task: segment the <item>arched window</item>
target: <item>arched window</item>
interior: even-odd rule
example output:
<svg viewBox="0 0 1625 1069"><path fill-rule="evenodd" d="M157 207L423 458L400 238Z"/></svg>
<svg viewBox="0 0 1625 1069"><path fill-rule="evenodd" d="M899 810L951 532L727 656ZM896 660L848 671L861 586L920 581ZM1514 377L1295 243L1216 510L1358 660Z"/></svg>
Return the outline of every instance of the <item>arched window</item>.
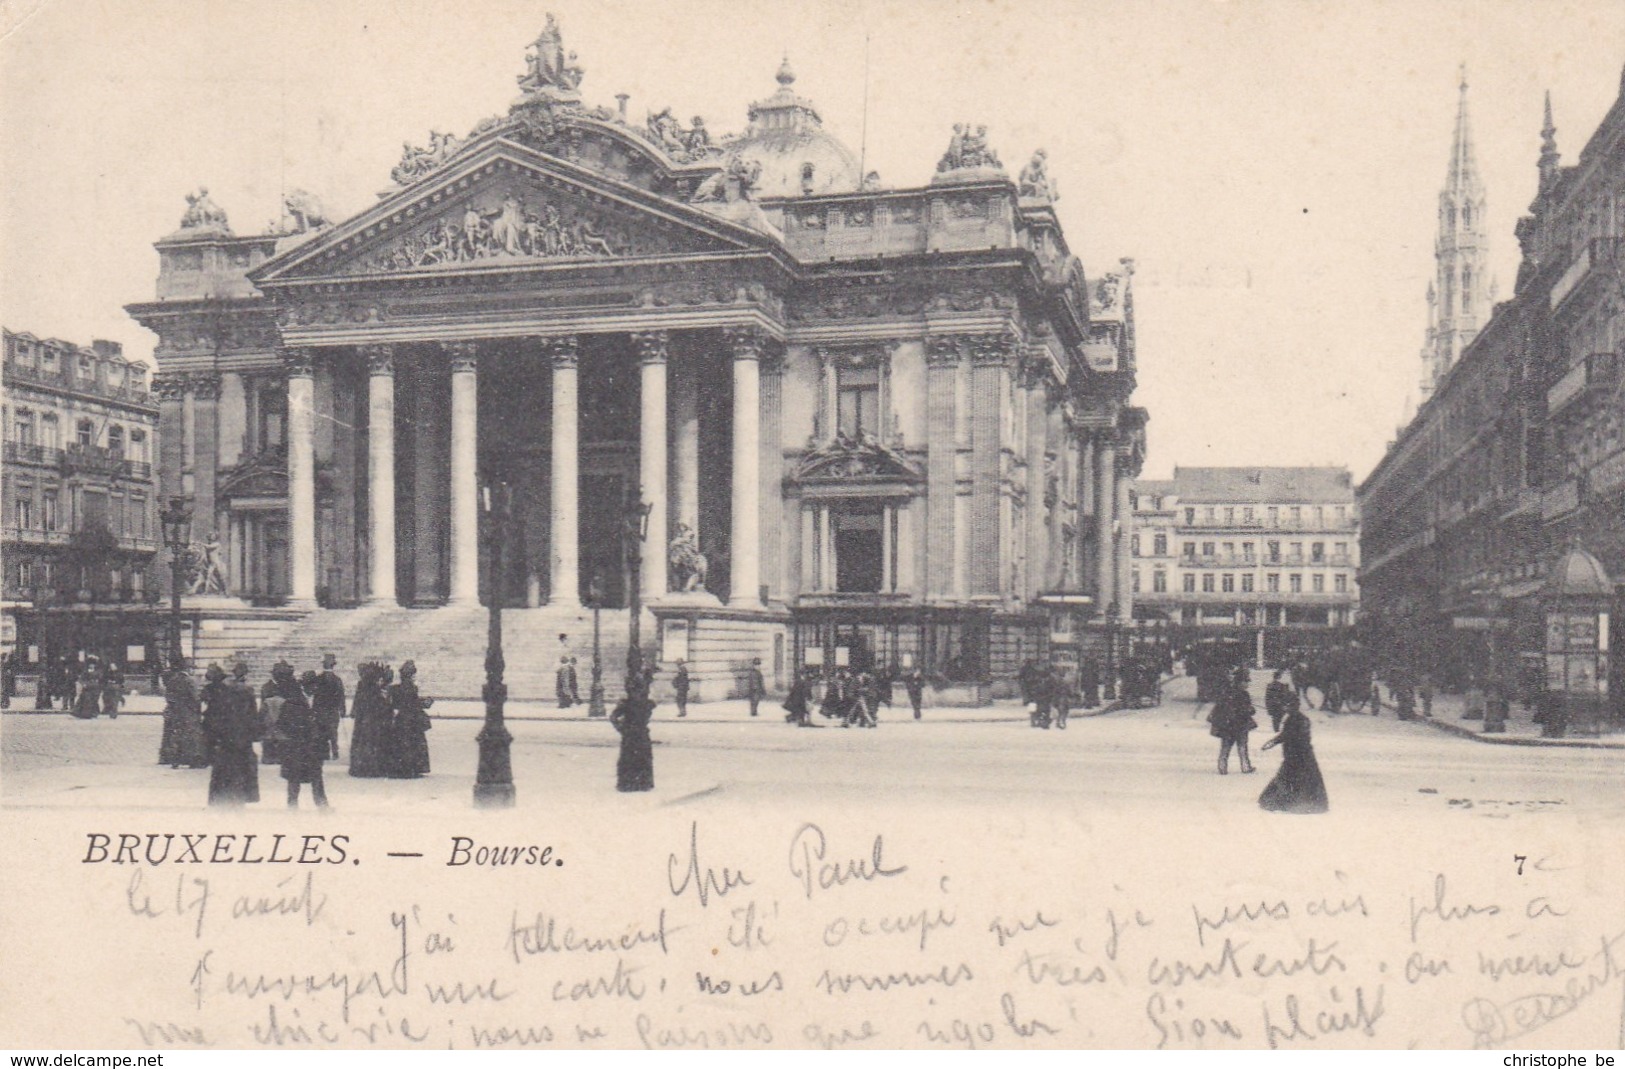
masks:
<svg viewBox="0 0 1625 1069"><path fill-rule="evenodd" d="M1472 226L1472 209L1470 205L1462 208L1462 225L1464 229L1470 229Z"/></svg>
<svg viewBox="0 0 1625 1069"><path fill-rule="evenodd" d="M802 167L801 174L801 179L802 193L809 194L813 191L815 171L815 165L810 162L805 162Z"/></svg>
<svg viewBox="0 0 1625 1069"><path fill-rule="evenodd" d="M78 422L76 429L76 441L80 446L89 447L95 445L96 434L93 422L88 419L83 419Z"/></svg>
<svg viewBox="0 0 1625 1069"><path fill-rule="evenodd" d="M1471 266L1463 267L1462 280L1462 309L1464 313L1472 313L1473 287L1473 274Z"/></svg>

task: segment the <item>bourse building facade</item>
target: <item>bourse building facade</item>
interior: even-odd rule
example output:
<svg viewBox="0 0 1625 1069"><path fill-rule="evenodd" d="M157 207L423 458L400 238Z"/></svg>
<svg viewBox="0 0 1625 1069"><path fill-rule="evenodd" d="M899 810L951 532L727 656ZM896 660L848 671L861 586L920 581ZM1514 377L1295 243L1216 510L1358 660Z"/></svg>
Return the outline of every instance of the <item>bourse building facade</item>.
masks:
<svg viewBox="0 0 1625 1069"><path fill-rule="evenodd" d="M751 106L745 133L714 142L699 119L684 127L666 110L635 125L619 110L582 103L579 69L549 17L510 108L461 138L439 133L405 151L378 203L336 224L303 192L285 197L285 220L271 233L238 237L205 190L191 196L180 230L159 241L158 299L128 309L159 337L163 494L190 497L200 538L217 542L227 596L322 616L362 607L474 607L490 601L542 610L534 626L575 639L595 590L603 606L625 607L630 579L621 550L629 501L649 505L639 573L666 660L685 655L700 676L726 677L759 656L773 686L799 665L919 666L939 681L981 684L1011 674L1051 638L1040 595L1064 590L1105 610L1128 588L1126 490L1143 457L1145 412L1130 406L1135 360L1131 265L1089 281L1061 233L1041 152L1013 181L977 129L957 128L931 182L917 188L885 188L827 131L785 63L776 92ZM514 502L501 575L492 571L480 490L506 482Z"/></svg>

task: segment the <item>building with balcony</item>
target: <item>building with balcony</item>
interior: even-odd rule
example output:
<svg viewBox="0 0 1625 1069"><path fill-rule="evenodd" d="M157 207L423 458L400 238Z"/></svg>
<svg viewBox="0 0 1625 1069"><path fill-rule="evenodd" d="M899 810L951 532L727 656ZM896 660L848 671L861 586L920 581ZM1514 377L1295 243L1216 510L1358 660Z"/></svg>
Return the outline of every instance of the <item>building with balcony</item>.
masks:
<svg viewBox="0 0 1625 1069"><path fill-rule="evenodd" d="M1530 697L1544 678L1543 580L1564 551L1576 541L1600 560L1616 584L1625 576L1625 407L1618 355L1625 344L1625 259L1625 85L1573 167L1561 164L1549 95L1540 137L1536 197L1515 230L1522 254L1512 301L1501 302L1360 487L1364 543L1363 587L1367 630L1391 660L1435 671L1447 685L1494 678Z"/></svg>
<svg viewBox="0 0 1625 1069"><path fill-rule="evenodd" d="M16 619L20 645L37 647L36 611L68 610L71 606L140 609L155 591L151 566L160 544L154 468L158 414L144 364L124 359L119 343L97 340L89 347L4 329L0 375L4 388L3 413L4 466L0 484L0 556L5 610Z"/></svg>
<svg viewBox="0 0 1625 1069"><path fill-rule="evenodd" d="M1358 608L1359 520L1351 475L1346 469L1318 467L1176 468L1171 481L1138 480L1132 492L1131 583L1137 616L1220 634L1224 629L1269 630L1289 645L1313 639L1305 633L1337 634L1354 622Z"/></svg>

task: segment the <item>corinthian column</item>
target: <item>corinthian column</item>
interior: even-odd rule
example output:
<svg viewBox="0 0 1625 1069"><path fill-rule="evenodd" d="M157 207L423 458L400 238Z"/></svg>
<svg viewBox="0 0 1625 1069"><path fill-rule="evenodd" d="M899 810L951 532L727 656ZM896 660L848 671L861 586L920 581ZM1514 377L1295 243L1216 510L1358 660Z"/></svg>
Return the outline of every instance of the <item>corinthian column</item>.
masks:
<svg viewBox="0 0 1625 1069"><path fill-rule="evenodd" d="M291 603L303 607L314 607L316 594L316 528L314 472L314 398L313 351L307 348L285 348L282 353L287 378L288 426L287 475L288 479Z"/></svg>
<svg viewBox="0 0 1625 1069"><path fill-rule="evenodd" d="M578 497L578 350L576 336L570 335L550 340L552 371L551 504L552 575L550 605L570 607L579 606Z"/></svg>
<svg viewBox="0 0 1625 1069"><path fill-rule="evenodd" d="M730 606L754 607L760 604L760 494L759 471L760 395L759 362L764 339L756 330L746 328L728 330L733 365L732 516L730 547Z"/></svg>
<svg viewBox="0 0 1625 1069"><path fill-rule="evenodd" d="M1116 495L1116 448L1109 439L1101 439L1096 456L1098 466L1096 519L1097 525L1097 600L1100 619L1104 619L1109 606L1117 600L1114 529L1114 516Z"/></svg>
<svg viewBox="0 0 1625 1069"><path fill-rule="evenodd" d="M451 439L450 443L451 533L450 590L449 603L455 605L473 605L478 603L478 519L477 386L476 371L478 342L453 342L445 346L451 359Z"/></svg>
<svg viewBox="0 0 1625 1069"><path fill-rule="evenodd" d="M394 352L390 344L360 346L360 352L369 369L368 404L368 522L371 550L371 569L368 601L392 605L396 599L396 534Z"/></svg>
<svg viewBox="0 0 1625 1069"><path fill-rule="evenodd" d="M667 594L667 551L669 540L667 521L667 367L669 337L666 331L633 333L632 338L640 356L640 500L649 503L648 535L642 542L641 581L643 598L650 601Z"/></svg>
<svg viewBox="0 0 1625 1069"><path fill-rule="evenodd" d="M1126 473L1118 476L1117 523L1120 529L1116 558L1117 568L1117 598L1120 621L1132 621L1134 597L1132 581L1132 561L1130 546L1132 535L1133 513L1131 506L1132 480Z"/></svg>

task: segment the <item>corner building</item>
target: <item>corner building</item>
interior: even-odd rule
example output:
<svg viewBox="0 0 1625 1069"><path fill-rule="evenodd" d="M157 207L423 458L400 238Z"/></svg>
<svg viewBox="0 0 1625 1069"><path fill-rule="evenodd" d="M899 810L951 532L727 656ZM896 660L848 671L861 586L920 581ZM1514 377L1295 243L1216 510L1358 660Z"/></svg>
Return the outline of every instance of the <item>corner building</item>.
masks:
<svg viewBox="0 0 1625 1069"><path fill-rule="evenodd" d="M180 230L159 242L159 297L129 311L160 336L164 492L189 492L223 544L230 592L281 622L258 658L313 657L327 643L361 656L416 657L431 693L478 695L484 636L469 616L492 597L521 610L508 624L509 685L516 697L548 696L561 653L589 662L592 590L601 592L606 684L618 686L630 575L619 550L628 500L650 503L640 593L658 631L643 641L665 664L688 659L702 700L730 695L753 656L778 688L798 665L915 665L976 701L1049 638L1039 594L1069 589L1108 607L1127 589L1127 487L1143 456L1145 413L1129 406L1135 369L1132 263L1090 282L1062 236L1041 152L1013 181L978 129L958 128L928 184L887 188L829 134L786 63L740 135L720 139L663 111L636 125L620 110L587 105L553 19L530 50L517 101L461 138L442 134L405 151L377 205L330 225L308 194L290 193L282 233L237 237L206 193L194 194ZM479 488L500 480L513 488L514 514L501 575L491 569Z"/></svg>

